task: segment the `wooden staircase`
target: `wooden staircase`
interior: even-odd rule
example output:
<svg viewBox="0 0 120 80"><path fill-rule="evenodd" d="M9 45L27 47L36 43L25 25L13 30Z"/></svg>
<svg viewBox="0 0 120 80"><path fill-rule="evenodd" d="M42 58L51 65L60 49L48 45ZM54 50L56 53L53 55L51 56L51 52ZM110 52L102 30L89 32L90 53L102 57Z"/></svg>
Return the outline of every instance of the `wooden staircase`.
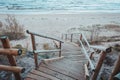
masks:
<svg viewBox="0 0 120 80"><path fill-rule="evenodd" d="M24 80L97 80L97 76L98 76L104 60L106 56L110 51L111 53L111 47L103 47L90 45L87 40L83 34L80 35L80 39L78 39L79 43L79 45L77 45L74 43L65 41L64 43L62 40L49 37L41 35L27 31L27 33L31 35L32 44L34 60L35 60L35 69L31 70L28 74ZM0 69L2 70L9 71L13 72L16 80L22 80L20 75L20 71L21 72L25 71L20 67L16 67L16 61L14 60L14 56L21 54L21 51L12 49L11 50L8 38L0 38L0 39L3 44L3 48L6 48L0 50L0 55L7 55L8 59L10 59L11 66L6 66L0 65ZM57 48L56 50L36 50L35 36L43 37L44 38L51 39L56 41L58 42L54 42ZM48 59L44 59L40 61L40 64L38 61L38 57L37 59L39 53L51 53L53 52L57 54L52 58ZM119 71L120 63L119 65L120 60L120 56L119 58L112 73L110 77L110 80L113 80L113 77L117 74L119 74L120 69ZM95 49L96 50L100 50L99 54L100 54L97 64L94 65L92 59L94 56L92 55L96 53ZM71 34L71 40L69 41L73 41L73 34ZM67 39L67 38L68 37L64 38ZM93 51L90 50L92 49ZM13 56L11 55L15 55ZM62 44L63 43L65 44ZM10 69L7 69L8 68Z"/></svg>
<svg viewBox="0 0 120 80"><path fill-rule="evenodd" d="M84 53L83 55L80 51L80 47L78 47L70 43L64 43L62 46L62 56L64 56L64 58L60 60L52 62L45 64L46 63L41 63L41 64L37 70L32 70L28 75L26 79L27 80L85 80L84 75L84 68L83 61L88 61L85 58Z"/></svg>

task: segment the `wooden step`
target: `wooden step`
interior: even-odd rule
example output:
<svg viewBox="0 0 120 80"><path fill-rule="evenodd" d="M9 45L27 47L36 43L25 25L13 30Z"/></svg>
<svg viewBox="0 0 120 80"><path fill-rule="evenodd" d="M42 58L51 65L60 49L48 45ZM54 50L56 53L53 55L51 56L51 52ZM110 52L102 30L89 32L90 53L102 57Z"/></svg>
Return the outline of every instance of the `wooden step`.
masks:
<svg viewBox="0 0 120 80"><path fill-rule="evenodd" d="M53 80L61 80L57 78L50 75L44 73L38 70L32 70L31 73L36 75L41 76L48 79ZM41 78L37 79L37 80L41 79L42 80ZM32 75L31 74L31 76L32 76Z"/></svg>
<svg viewBox="0 0 120 80"><path fill-rule="evenodd" d="M60 56L62 57L58 57L47 59L43 59L43 61L42 59L43 63L48 64L48 63L60 60L64 58L64 56Z"/></svg>
<svg viewBox="0 0 120 80"><path fill-rule="evenodd" d="M44 80L53 80L42 76L35 73L36 74L32 73L30 73L28 74L26 79L30 80L28 79L35 80L41 80L39 79Z"/></svg>
<svg viewBox="0 0 120 80"><path fill-rule="evenodd" d="M44 74L48 74L59 79L64 80L75 80L75 78L70 77L61 73L58 71L52 70L46 67L41 67L40 66L39 71L46 73Z"/></svg>
<svg viewBox="0 0 120 80"><path fill-rule="evenodd" d="M72 78L75 78L76 80L80 80L80 76L81 78L85 76L82 75L84 75L82 71L80 74L79 74L71 70L68 70L68 68L59 67L55 65L49 64L46 65L44 64L40 66L45 67L51 70L58 71L58 72L68 76ZM79 70L79 72L80 72L80 71ZM83 80L84 80L84 79L83 78Z"/></svg>

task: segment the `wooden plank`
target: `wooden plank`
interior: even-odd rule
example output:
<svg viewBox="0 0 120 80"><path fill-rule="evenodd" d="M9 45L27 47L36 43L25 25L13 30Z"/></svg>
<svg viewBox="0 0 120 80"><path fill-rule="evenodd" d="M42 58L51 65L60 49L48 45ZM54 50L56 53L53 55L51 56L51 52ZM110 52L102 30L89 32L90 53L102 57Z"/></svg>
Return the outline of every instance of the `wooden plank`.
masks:
<svg viewBox="0 0 120 80"><path fill-rule="evenodd" d="M27 79L28 78L35 80L52 80L47 78L46 78L36 74L30 73L27 75Z"/></svg>
<svg viewBox="0 0 120 80"><path fill-rule="evenodd" d="M25 80L37 80L35 79L29 78L25 78Z"/></svg>
<svg viewBox="0 0 120 80"><path fill-rule="evenodd" d="M78 79L79 80L80 78L80 74L74 73L76 72L69 71L66 69L61 68L63 67L60 68L50 64L45 65L43 64L40 66L45 67L51 70L58 71L58 72L68 76L72 78Z"/></svg>
<svg viewBox="0 0 120 80"><path fill-rule="evenodd" d="M61 80L57 78L50 75L44 73L36 70L32 70L31 73L41 76L47 78L51 80Z"/></svg>
<svg viewBox="0 0 120 80"><path fill-rule="evenodd" d="M61 68L65 70L67 69L67 71L74 72L77 74L81 74L80 73L79 69L83 67L82 65L84 65L79 63L80 64L76 63L73 63L75 62L68 60L64 59L62 60L58 62L58 61L50 64L48 65L53 65L57 67ZM83 72L84 72L84 71L83 70Z"/></svg>
<svg viewBox="0 0 120 80"><path fill-rule="evenodd" d="M60 60L64 58L64 56L60 56L62 57L58 57L47 59L43 59L42 61L47 64L54 61Z"/></svg>
<svg viewBox="0 0 120 80"><path fill-rule="evenodd" d="M55 77L59 79L66 80L75 80L75 78L72 78L57 71L52 70L47 68L48 67L39 67L39 71L43 72L50 75Z"/></svg>
<svg viewBox="0 0 120 80"><path fill-rule="evenodd" d="M70 40L72 43L73 39L73 34L71 34L71 40Z"/></svg>

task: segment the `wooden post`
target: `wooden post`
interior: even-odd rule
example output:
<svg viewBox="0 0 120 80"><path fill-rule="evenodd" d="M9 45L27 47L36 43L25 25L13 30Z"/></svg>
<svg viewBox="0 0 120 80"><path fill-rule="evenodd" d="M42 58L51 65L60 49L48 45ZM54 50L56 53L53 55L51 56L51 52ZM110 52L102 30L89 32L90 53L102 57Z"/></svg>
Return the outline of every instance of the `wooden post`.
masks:
<svg viewBox="0 0 120 80"><path fill-rule="evenodd" d="M113 80L113 77L120 72L120 54L119 57L117 61L113 70L110 76L110 79L108 80Z"/></svg>
<svg viewBox="0 0 120 80"><path fill-rule="evenodd" d="M80 36L80 40L82 40L82 33Z"/></svg>
<svg viewBox="0 0 120 80"><path fill-rule="evenodd" d="M73 39L73 34L71 34L71 43Z"/></svg>
<svg viewBox="0 0 120 80"><path fill-rule="evenodd" d="M65 40L67 40L67 34L65 34Z"/></svg>
<svg viewBox="0 0 120 80"><path fill-rule="evenodd" d="M102 65L107 53L103 51L102 51L101 55L97 64L94 72L92 78L92 80L97 80L97 77L101 68Z"/></svg>
<svg viewBox="0 0 120 80"><path fill-rule="evenodd" d="M64 34L62 34L61 39L63 39Z"/></svg>
<svg viewBox="0 0 120 80"><path fill-rule="evenodd" d="M36 50L35 39L35 37L32 33L31 35L32 45L33 51ZM37 60L38 54L36 53L34 53L35 66L35 69L39 68L38 67L38 58Z"/></svg>
<svg viewBox="0 0 120 80"><path fill-rule="evenodd" d="M9 40L7 36L4 36L0 38L2 43L3 47L8 49L11 48L10 45ZM7 55L7 57L11 66L17 66L16 62L15 57L11 55ZM18 73L14 72L15 78L17 80L21 80L21 78L20 73Z"/></svg>
<svg viewBox="0 0 120 80"><path fill-rule="evenodd" d="M60 41L60 46L59 57L61 57L61 46L62 48L61 43Z"/></svg>

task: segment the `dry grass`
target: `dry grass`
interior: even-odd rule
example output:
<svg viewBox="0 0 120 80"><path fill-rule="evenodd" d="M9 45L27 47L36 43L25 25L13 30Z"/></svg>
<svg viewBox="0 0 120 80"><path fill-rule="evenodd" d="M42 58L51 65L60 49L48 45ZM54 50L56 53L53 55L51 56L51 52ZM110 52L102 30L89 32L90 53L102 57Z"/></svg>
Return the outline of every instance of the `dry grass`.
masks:
<svg viewBox="0 0 120 80"><path fill-rule="evenodd" d="M15 45L13 48L20 49L22 50L22 56L26 54L27 52L27 48L22 47L22 45L20 44Z"/></svg>
<svg viewBox="0 0 120 80"><path fill-rule="evenodd" d="M48 43L44 43L43 45L43 49L48 50L50 50L49 44Z"/></svg>
<svg viewBox="0 0 120 80"><path fill-rule="evenodd" d="M52 53L44 53L46 54L42 54L41 57L47 59L52 57L56 54ZM51 50L52 49L48 43L44 43L43 45L43 49L46 50Z"/></svg>
<svg viewBox="0 0 120 80"><path fill-rule="evenodd" d="M14 16L12 16L8 15L7 19L5 19L6 22L2 31L2 35L4 35L8 36L10 40L17 40L21 39L25 37L24 26L19 24Z"/></svg>

